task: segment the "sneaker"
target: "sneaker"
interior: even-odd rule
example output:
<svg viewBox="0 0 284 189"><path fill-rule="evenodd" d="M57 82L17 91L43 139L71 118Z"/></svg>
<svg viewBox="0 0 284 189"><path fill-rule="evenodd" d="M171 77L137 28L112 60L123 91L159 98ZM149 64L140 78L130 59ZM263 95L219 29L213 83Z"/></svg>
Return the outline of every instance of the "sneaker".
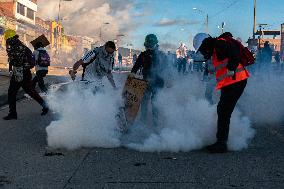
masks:
<svg viewBox="0 0 284 189"><path fill-rule="evenodd" d="M206 147L207 150L211 153L225 153L229 150L227 150L227 146L226 142L217 142L213 144Z"/></svg>
<svg viewBox="0 0 284 189"><path fill-rule="evenodd" d="M17 120L17 114L9 114L5 117L2 118L5 120Z"/></svg>
<svg viewBox="0 0 284 189"><path fill-rule="evenodd" d="M43 108L42 111L41 115L44 116L45 115L49 112L49 108L45 107L47 108Z"/></svg>

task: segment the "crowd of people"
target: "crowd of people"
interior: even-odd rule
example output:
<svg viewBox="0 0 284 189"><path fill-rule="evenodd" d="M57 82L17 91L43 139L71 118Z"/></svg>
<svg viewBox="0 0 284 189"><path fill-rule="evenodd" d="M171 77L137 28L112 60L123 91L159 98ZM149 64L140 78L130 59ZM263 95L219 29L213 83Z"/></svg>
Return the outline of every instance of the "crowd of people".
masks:
<svg viewBox="0 0 284 189"><path fill-rule="evenodd" d="M206 147L208 151L214 153L222 153L227 152L227 144L230 125L230 118L238 101L245 89L250 74L244 62L249 61L240 46L231 33L227 32L218 37L214 38L205 33L200 33L195 36L193 43L195 51L188 51L187 47L182 42L176 52L176 56L169 52L165 53L159 49L159 41L156 35L150 34L145 37L144 46L146 50L137 57L134 57L134 64L129 77L134 77L140 71L144 80L148 81L148 87L143 99L141 106L141 121L146 121L147 119L149 101L151 102L153 123L153 127L157 127L159 118L159 110L156 105L157 94L163 91L162 89L166 87L171 88L172 73L175 67L177 72L181 74L185 74L190 71L194 71L198 72L213 82L208 82L206 87L205 96L209 103L213 105L212 94L214 88L221 91L221 95L217 108L217 113L218 117L217 126L216 143ZM8 93L10 110L8 116L4 117L5 120L17 119L16 102L16 96L20 86L34 99L43 107L41 115L46 115L49 110L48 105L36 91L35 86L37 82L41 90L47 92L43 79L48 72L48 68L50 61L48 54L41 43L37 43L34 47L35 49L33 54L20 40L14 31L8 30L5 33L11 76L10 86ZM103 90L102 78L106 77L114 89L117 89L117 85L113 77L114 57L116 47L114 41L108 41L102 46L93 48L85 53L81 59L74 63L72 70L68 73L74 81L78 70L81 65L84 70L82 79L90 88L94 89L94 93ZM270 66L272 61L272 51L267 42L264 47L257 55L257 64L252 65L258 69ZM36 75L32 80L32 75L30 69L36 66ZM276 64L280 64L279 56L275 55ZM120 64L122 60L121 54L118 57Z"/></svg>

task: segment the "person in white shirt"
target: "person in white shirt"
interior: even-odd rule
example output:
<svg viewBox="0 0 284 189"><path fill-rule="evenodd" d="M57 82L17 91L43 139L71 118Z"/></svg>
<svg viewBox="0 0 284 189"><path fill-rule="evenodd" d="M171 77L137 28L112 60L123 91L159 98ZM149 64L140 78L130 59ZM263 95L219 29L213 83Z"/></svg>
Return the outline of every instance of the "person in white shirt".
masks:
<svg viewBox="0 0 284 189"><path fill-rule="evenodd" d="M117 88L113 78L112 71L114 64L114 52L116 49L115 43L111 41L107 41L104 46L94 48L89 51L78 61L73 65L73 69L69 71L70 77L71 75L72 80L75 80L77 71L80 66L82 66L84 70L83 72L82 79L90 83L93 83L99 87L102 86L102 78L106 76L108 79L113 88Z"/></svg>
<svg viewBox="0 0 284 189"><path fill-rule="evenodd" d="M178 63L178 72L181 73L182 71L183 75L186 71L187 57L187 48L184 43L181 43L180 47L176 50L176 54L178 61L177 59Z"/></svg>

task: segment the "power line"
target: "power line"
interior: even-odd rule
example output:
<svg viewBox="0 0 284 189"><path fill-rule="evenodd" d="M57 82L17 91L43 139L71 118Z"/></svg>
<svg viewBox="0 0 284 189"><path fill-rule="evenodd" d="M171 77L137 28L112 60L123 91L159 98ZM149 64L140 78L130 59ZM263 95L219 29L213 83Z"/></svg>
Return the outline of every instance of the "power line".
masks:
<svg viewBox="0 0 284 189"><path fill-rule="evenodd" d="M211 19L217 16L226 11L240 1L238 0L236 0L234 1L227 6L221 10L217 12L217 13L212 16L210 16L210 20Z"/></svg>

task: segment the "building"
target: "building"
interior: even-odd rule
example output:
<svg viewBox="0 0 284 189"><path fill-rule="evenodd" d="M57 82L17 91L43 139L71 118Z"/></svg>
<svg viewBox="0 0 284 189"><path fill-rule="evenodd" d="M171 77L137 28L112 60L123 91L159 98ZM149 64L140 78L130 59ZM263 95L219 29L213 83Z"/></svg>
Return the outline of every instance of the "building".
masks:
<svg viewBox="0 0 284 189"><path fill-rule="evenodd" d="M82 37L82 49L86 49L90 50L92 46L93 42L94 44L94 39L86 36Z"/></svg>
<svg viewBox="0 0 284 189"><path fill-rule="evenodd" d="M36 27L35 30L36 36L39 36L43 34L50 40L51 36L51 27L50 22L44 20L38 17L36 17L35 22Z"/></svg>
<svg viewBox="0 0 284 189"><path fill-rule="evenodd" d="M255 46L259 48L261 48L263 47L265 42L268 41L271 47L274 51L280 52L281 42L281 40L280 31L276 30L259 30L254 34L258 37L255 39L249 38L247 44L248 42L248 47L252 49Z"/></svg>
<svg viewBox="0 0 284 189"><path fill-rule="evenodd" d="M21 39L26 45L31 46L29 42L33 40L36 36L35 28L36 20L37 4L37 0L1 0L0 4L0 8L1 12L5 15L6 19L10 20L13 24L10 24L10 25L6 23L4 27L5 29L9 28L11 29L15 29L17 33L20 37Z"/></svg>
<svg viewBox="0 0 284 189"><path fill-rule="evenodd" d="M64 39L64 29L61 23L59 23L56 21L47 21L46 23L49 25L50 29L50 40L51 48L56 50L61 49L62 45L63 47Z"/></svg>

